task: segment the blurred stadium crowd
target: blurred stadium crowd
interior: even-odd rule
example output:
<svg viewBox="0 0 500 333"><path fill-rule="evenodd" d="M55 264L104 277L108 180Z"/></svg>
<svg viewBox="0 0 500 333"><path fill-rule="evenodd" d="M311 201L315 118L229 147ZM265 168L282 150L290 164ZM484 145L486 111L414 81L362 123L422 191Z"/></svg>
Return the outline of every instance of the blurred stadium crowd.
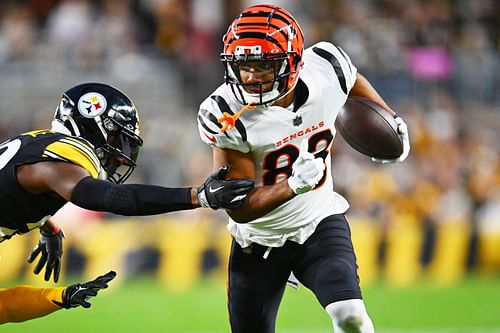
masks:
<svg viewBox="0 0 500 333"><path fill-rule="evenodd" d="M485 265L500 271L500 144L500 2L493 0L288 0L271 2L287 8L303 26L307 47L320 40L332 41L345 49L360 72L366 76L395 110L401 113L409 126L413 152L403 165L376 165L350 148L339 138L334 147L334 179L338 190L351 201L350 218L373 221L383 233L402 224L412 225L423 233L421 261L424 265L432 259L437 231L442 225L456 225L467 232L467 252L465 265L469 268ZM0 142L19 132L48 126L60 94L76 83L94 80L112 84L126 92L139 107L145 144L134 181L174 185L196 185L210 172L209 151L197 136L196 119L197 104L222 81L223 70L218 57L222 47L221 38L229 23L242 8L262 1L230 0L24 0L20 1L0 1ZM481 250L488 242L494 251ZM383 241L380 248L381 259L385 248Z"/></svg>

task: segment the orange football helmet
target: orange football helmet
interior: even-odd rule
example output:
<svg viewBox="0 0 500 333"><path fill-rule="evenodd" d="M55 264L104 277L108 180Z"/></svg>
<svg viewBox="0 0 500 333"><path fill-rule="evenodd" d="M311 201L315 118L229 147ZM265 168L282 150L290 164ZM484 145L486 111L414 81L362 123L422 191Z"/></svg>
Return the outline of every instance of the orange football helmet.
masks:
<svg viewBox="0 0 500 333"><path fill-rule="evenodd" d="M223 37L224 51L221 55L221 59L225 67L225 82L230 85L234 95L243 104L254 104L259 105L270 104L293 90L298 80L300 70L303 64L302 57L304 46L302 30L291 14L281 7L266 4L252 6L242 11L229 27L227 32ZM262 82L243 82L241 75L242 68L246 70L257 63L257 68L273 69L274 75L273 80Z"/></svg>

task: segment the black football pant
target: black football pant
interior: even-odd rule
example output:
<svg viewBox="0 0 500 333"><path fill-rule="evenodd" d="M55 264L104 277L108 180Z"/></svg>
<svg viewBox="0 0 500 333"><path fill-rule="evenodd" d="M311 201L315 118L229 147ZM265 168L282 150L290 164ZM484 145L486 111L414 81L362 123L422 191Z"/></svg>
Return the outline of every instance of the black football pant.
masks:
<svg viewBox="0 0 500 333"><path fill-rule="evenodd" d="M228 301L231 328L233 333L275 333L275 323L279 305L283 295L288 277L292 271L299 281L315 294L323 308L332 303L337 301L362 298L357 273L356 259L352 245L350 229L344 214L328 216L320 223L311 237L302 245L288 240L282 248L272 248L267 259L262 258L268 248L254 243L250 248L243 249L233 240L230 257L229 266Z"/></svg>

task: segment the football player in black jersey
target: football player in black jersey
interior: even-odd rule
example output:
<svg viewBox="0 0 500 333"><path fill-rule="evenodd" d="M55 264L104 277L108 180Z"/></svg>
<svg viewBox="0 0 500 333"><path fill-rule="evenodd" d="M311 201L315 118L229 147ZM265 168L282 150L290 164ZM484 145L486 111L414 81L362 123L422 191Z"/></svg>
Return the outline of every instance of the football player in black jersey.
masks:
<svg viewBox="0 0 500 333"><path fill-rule="evenodd" d="M171 188L151 185L133 184L123 184L135 168L139 150L143 143L139 133L139 117L133 102L124 94L111 86L99 83L86 83L73 87L64 93L56 110L51 129L27 132L0 144L0 242L36 228L40 229L40 241L28 258L31 264L40 254L40 259L33 271L37 274L45 267L45 281L53 275L54 282L58 281L61 263L63 232L50 219L66 202L71 202L82 208L130 216L151 215L203 207L231 209L240 208L255 183L250 180L223 180L229 168L224 166L207 178L203 185L197 188ZM45 315L63 307L68 308L80 305L89 307L88 298L94 296L114 278L115 272L110 272L92 281L63 288L43 288L17 287L0 290L0 322L21 321Z"/></svg>

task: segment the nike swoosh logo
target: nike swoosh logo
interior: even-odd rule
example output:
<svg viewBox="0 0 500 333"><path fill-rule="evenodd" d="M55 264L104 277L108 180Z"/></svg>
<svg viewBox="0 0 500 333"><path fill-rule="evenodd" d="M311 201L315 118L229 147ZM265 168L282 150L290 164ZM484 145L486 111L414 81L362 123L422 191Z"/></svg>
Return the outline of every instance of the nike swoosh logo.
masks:
<svg viewBox="0 0 500 333"><path fill-rule="evenodd" d="M209 190L210 193L214 193L222 189L224 187L222 186L220 187L214 188L210 187Z"/></svg>

